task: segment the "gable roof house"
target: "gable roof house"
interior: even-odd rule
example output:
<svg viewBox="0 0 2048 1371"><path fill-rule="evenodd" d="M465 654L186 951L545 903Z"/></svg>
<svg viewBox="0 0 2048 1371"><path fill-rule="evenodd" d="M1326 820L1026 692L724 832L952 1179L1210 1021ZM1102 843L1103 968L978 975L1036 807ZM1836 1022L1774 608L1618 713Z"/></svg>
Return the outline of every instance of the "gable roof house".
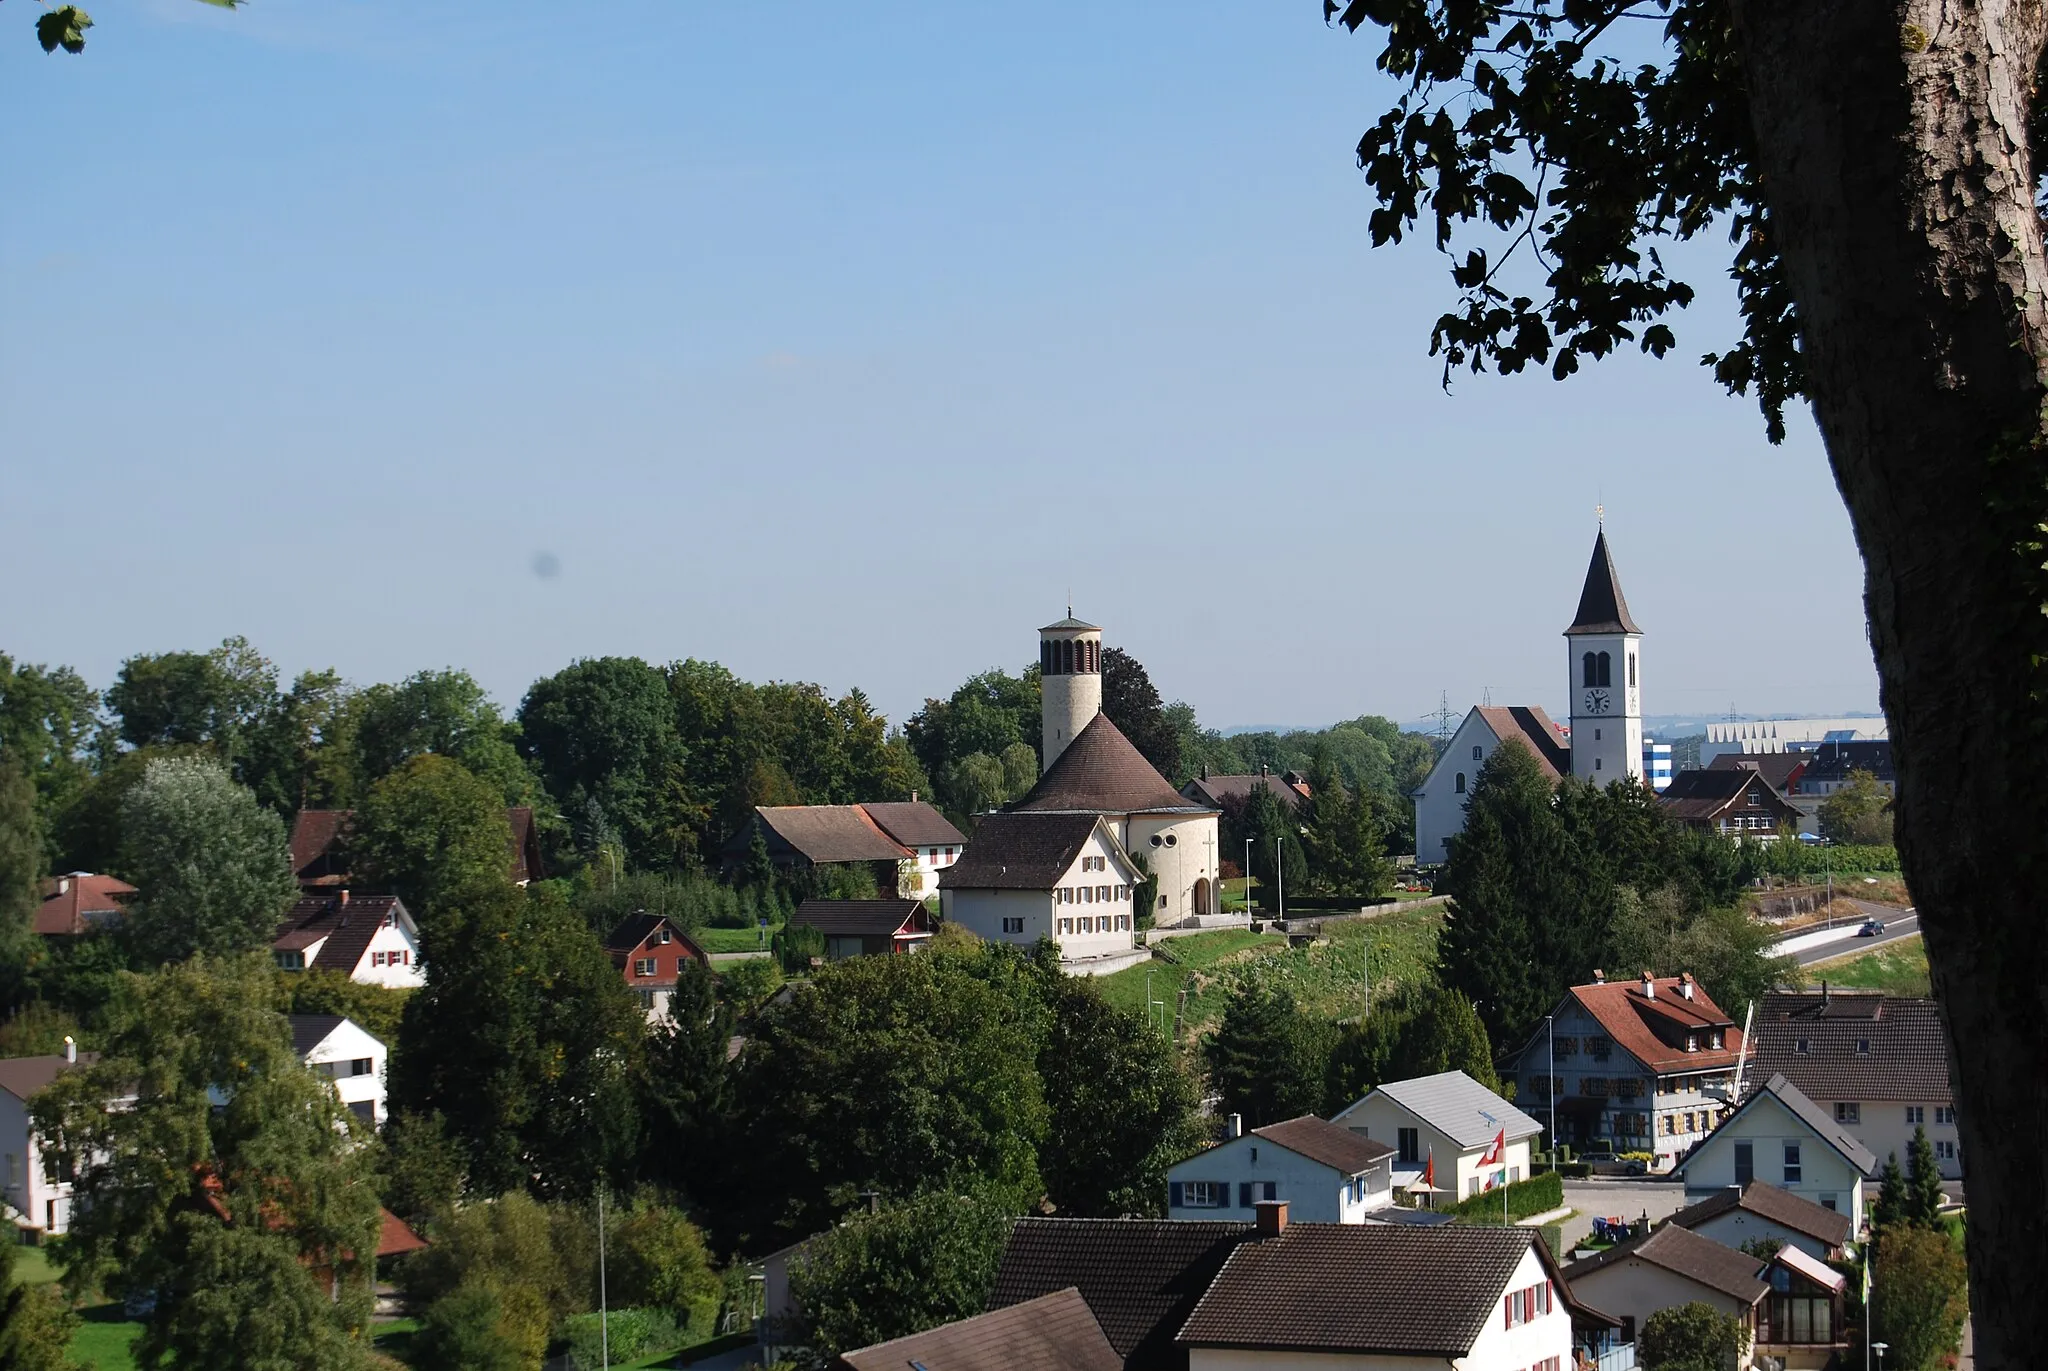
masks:
<svg viewBox="0 0 2048 1371"><path fill-rule="evenodd" d="M1576 1324L1611 1324L1602 1313L1578 1303L1540 1236L1529 1228L1456 1225L1422 1228L1375 1225L1291 1224L1284 1203L1262 1206L1257 1232L1234 1247L1178 1334L1191 1371L1225 1371L1250 1364L1277 1367L1368 1366L1376 1371L1456 1365L1463 1371L1513 1371L1572 1365Z"/></svg>
<svg viewBox="0 0 2048 1371"><path fill-rule="evenodd" d="M354 885L349 869L345 838L353 810L300 810L295 816L289 840L292 865L302 890L313 894ZM531 807L516 806L505 809L510 835L508 846L511 880L520 887L545 876L534 813Z"/></svg>
<svg viewBox="0 0 2048 1371"><path fill-rule="evenodd" d="M1054 942L1064 969L1073 974L1106 974L1149 958L1149 953L1135 945L1135 894L1143 878L1106 817L1090 812L1010 812L985 816L966 855L939 877L943 917L986 939L1030 947L1044 937ZM1081 746L1078 739L1061 760Z"/></svg>
<svg viewBox="0 0 2048 1371"><path fill-rule="evenodd" d="M1767 842L1797 831L1802 813L1758 771L1745 768L1731 768L1726 770L1694 769L1680 772L1656 798L1666 815L1691 828L1715 832L1725 836Z"/></svg>
<svg viewBox="0 0 2048 1371"><path fill-rule="evenodd" d="M374 1129L386 1119L386 1077L389 1055L387 1046L347 1017L330 1014L288 1015L294 1050L309 1067L332 1081L342 1102L356 1117Z"/></svg>
<svg viewBox="0 0 2048 1371"><path fill-rule="evenodd" d="M903 954L918 951L934 936L935 926L923 900L902 898L867 900L806 899L790 917L789 927L812 927L825 936L827 960L840 960L851 956Z"/></svg>
<svg viewBox="0 0 2048 1371"><path fill-rule="evenodd" d="M1768 992L1758 1005L1751 1044L1753 1080L1781 1075L1832 1116L1835 1122L1879 1159L1895 1153L1904 1163L1916 1129L1925 1128L1944 1179L1958 1179L1964 1174L1952 1091L1949 1047L1933 999L1888 996L1880 992L1832 989L1824 983L1818 991Z"/></svg>
<svg viewBox="0 0 2048 1371"><path fill-rule="evenodd" d="M1816 796L1831 794L1847 785L1853 773L1858 771L1869 772L1883 790L1895 793L1896 777L1891 744L1888 738L1823 741L1810 755L1811 760L1801 778L1802 792Z"/></svg>
<svg viewBox="0 0 2048 1371"><path fill-rule="evenodd" d="M1483 1163L1497 1138L1504 1139L1504 1163L1509 1183L1529 1177L1531 1140L1542 1133L1541 1123L1461 1071L1452 1071L1385 1084L1333 1116L1332 1124L1394 1148L1392 1182L1400 1190L1417 1184L1432 1170L1436 1187L1455 1196L1469 1196L1491 1187L1492 1168Z"/></svg>
<svg viewBox="0 0 2048 1371"><path fill-rule="evenodd" d="M1766 1261L1669 1223L1647 1234L1566 1266L1562 1272L1575 1297L1621 1319L1623 1340L1632 1342L1642 1323L1656 1311L1697 1301L1739 1319L1753 1337L1759 1325L1758 1311L1770 1290L1761 1276Z"/></svg>
<svg viewBox="0 0 2048 1371"><path fill-rule="evenodd" d="M1254 789L1266 789L1291 811L1296 810L1311 796L1311 789L1304 777L1293 769L1273 774L1264 763L1256 774L1209 775L1206 771L1180 788L1180 795L1196 803L1223 811L1242 804Z"/></svg>
<svg viewBox="0 0 2048 1371"><path fill-rule="evenodd" d="M38 1138L30 1124L29 1101L64 1072L97 1061L97 1053L80 1053L68 1040L65 1054L0 1059L0 1199L20 1216L15 1225L32 1233L59 1235L69 1230L73 1188L68 1180L50 1178L45 1172ZM15 1232L0 1233L0 1241L15 1241Z"/></svg>
<svg viewBox="0 0 2048 1371"><path fill-rule="evenodd" d="M1362 1223L1372 1211L1393 1206L1392 1147L1311 1115L1256 1129L1176 1163L1169 1171L1169 1217L1179 1219L1218 1217L1225 1213L1250 1218L1258 1201L1282 1200L1306 1222Z"/></svg>
<svg viewBox="0 0 2048 1371"><path fill-rule="evenodd" d="M918 800L915 794L908 802L866 802L859 806L879 828L911 854L910 860L901 863L895 892L900 896L924 899L937 894L937 874L955 863L966 847L966 837L932 804Z"/></svg>
<svg viewBox="0 0 2048 1371"><path fill-rule="evenodd" d="M81 872L72 873L42 881L42 900L34 919L34 932L45 937L79 936L116 923L124 916L126 899L136 893L135 887L113 876Z"/></svg>
<svg viewBox="0 0 2048 1371"><path fill-rule="evenodd" d="M603 945L629 990L633 990L650 1022L667 1022L678 981L690 961L709 967L709 957L684 931L665 916L643 910L627 916L607 934Z"/></svg>
<svg viewBox="0 0 2048 1371"><path fill-rule="evenodd" d="M1862 1230L1864 1217L1864 1179L1876 1175L1877 1158L1818 1105L1780 1075L1772 1075L1762 1088L1750 1093L1680 1164L1688 1195L1703 1197L1761 1178L1846 1216L1853 1234Z"/></svg>
<svg viewBox="0 0 2048 1371"><path fill-rule="evenodd" d="M1510 1071L1518 1080L1517 1097L1543 1118L1555 1111L1553 1136L1563 1142L1654 1152L1659 1167L1670 1165L1714 1126L1733 1100L1735 1068L1742 1049L1742 1031L1690 975L1609 981L1597 971L1595 982L1573 987L1515 1056Z"/></svg>
<svg viewBox="0 0 2048 1371"><path fill-rule="evenodd" d="M1123 1363L1078 1290L1070 1286L1053 1293L916 1334L841 1354L835 1365L843 1371L1026 1371L1121 1371Z"/></svg>
<svg viewBox="0 0 2048 1371"><path fill-rule="evenodd" d="M1216 915L1219 909L1216 885L1220 848L1217 808L1179 793L1106 715L1098 712L1063 747L1030 791L1009 807L1009 813L1095 817L1103 819L1125 851L1144 854L1158 886L1150 918L1165 926L1176 926L1193 917Z"/></svg>
<svg viewBox="0 0 2048 1371"><path fill-rule="evenodd" d="M395 896L353 896L344 887L329 895L306 896L295 902L273 941L273 956L281 970L335 970L357 981L394 988L415 988L425 983L417 925L401 901Z"/></svg>
<svg viewBox="0 0 2048 1371"><path fill-rule="evenodd" d="M1753 1180L1746 1185L1722 1190L1671 1215L1665 1222L1682 1227L1730 1247L1740 1248L1744 1243L1762 1238L1797 1248L1822 1261L1840 1257L1853 1235L1848 1216L1761 1180Z"/></svg>
<svg viewBox="0 0 2048 1371"><path fill-rule="evenodd" d="M1562 729L1538 706L1476 706L1469 711L1422 784L1410 793L1416 807L1416 862L1427 867L1447 860L1449 840L1463 831L1467 798L1483 767L1501 745L1511 742L1528 750L1546 779L1553 784L1571 773L1570 745Z"/></svg>
<svg viewBox="0 0 2048 1371"><path fill-rule="evenodd" d="M863 865L870 867L880 893L895 896L902 869L915 860L912 850L889 835L861 805L802 805L798 806L760 806L724 845L721 858L728 873L737 871L747 859L756 835L760 835L771 862L780 870L803 870L818 866Z"/></svg>

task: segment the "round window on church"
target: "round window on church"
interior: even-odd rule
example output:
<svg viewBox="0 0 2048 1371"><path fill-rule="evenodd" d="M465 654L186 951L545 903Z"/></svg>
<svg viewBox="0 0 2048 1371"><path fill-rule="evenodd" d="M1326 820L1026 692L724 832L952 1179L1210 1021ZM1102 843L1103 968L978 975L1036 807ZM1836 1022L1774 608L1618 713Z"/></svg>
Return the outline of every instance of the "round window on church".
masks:
<svg viewBox="0 0 2048 1371"><path fill-rule="evenodd" d="M1151 845L1155 847L1161 846L1163 841L1161 835L1153 834L1150 840Z"/></svg>
<svg viewBox="0 0 2048 1371"><path fill-rule="evenodd" d="M1176 845L1177 841L1177 836L1169 833L1165 836L1164 841L1165 845L1170 846Z"/></svg>

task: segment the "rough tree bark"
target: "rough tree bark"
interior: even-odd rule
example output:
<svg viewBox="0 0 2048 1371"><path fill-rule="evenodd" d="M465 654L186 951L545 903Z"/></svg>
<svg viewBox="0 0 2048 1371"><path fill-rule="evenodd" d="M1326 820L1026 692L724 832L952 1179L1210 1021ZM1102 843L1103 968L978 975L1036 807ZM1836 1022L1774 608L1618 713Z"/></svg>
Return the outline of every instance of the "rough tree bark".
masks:
<svg viewBox="0 0 2048 1371"><path fill-rule="evenodd" d="M1800 312L1808 392L1866 564L1866 609L1898 771L1897 830L1951 1044L1971 1207L1969 1256L1978 1364L1987 1369L2038 1365L2040 1309L2036 1290L2048 1253L2048 975L2039 910L2048 887L2048 574L2048 467L2043 415L2048 379L2048 271L2025 128L2048 18L2037 0L1731 0L1776 241Z"/></svg>

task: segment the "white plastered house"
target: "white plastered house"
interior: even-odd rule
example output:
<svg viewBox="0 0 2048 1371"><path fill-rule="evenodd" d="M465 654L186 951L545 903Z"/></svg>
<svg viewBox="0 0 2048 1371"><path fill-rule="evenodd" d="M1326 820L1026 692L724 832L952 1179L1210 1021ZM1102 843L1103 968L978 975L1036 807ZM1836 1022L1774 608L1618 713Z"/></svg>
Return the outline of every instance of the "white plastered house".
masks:
<svg viewBox="0 0 2048 1371"><path fill-rule="evenodd" d="M1688 1196L1703 1197L1761 1179L1847 1217L1852 1234L1863 1230L1865 1179L1876 1174L1877 1161L1874 1155L1782 1075L1775 1075L1750 1095L1686 1157L1679 1167Z"/></svg>
<svg viewBox="0 0 2048 1371"><path fill-rule="evenodd" d="M1303 1223L1363 1223L1371 1212L1392 1206L1392 1147L1313 1116L1306 1116L1250 1131L1178 1163L1169 1170L1169 1217L1176 1219L1252 1218L1259 1201L1285 1200Z"/></svg>
<svg viewBox="0 0 2048 1371"><path fill-rule="evenodd" d="M963 858L939 876L942 916L985 939L1028 947L1049 938L1057 948L1064 969L1074 974L1106 974L1142 960L1149 954L1136 946L1134 897L1142 876L1104 817L1086 813L1002 813L984 818Z"/></svg>
<svg viewBox="0 0 2048 1371"><path fill-rule="evenodd" d="M1331 1123L1394 1148L1393 1181L1397 1191L1417 1184L1433 1163L1435 1186L1457 1200L1487 1189L1487 1173L1492 1169L1481 1164L1497 1138L1503 1136L1508 1183L1529 1178L1531 1142L1543 1133L1541 1124L1462 1071L1455 1071L1383 1085L1334 1116Z"/></svg>
<svg viewBox="0 0 2048 1371"><path fill-rule="evenodd" d="M361 1121L373 1127L380 1126L386 1119L386 1082L389 1054L385 1044L349 1019L334 1015L289 1015L294 1049L310 1069L331 1080L343 1104Z"/></svg>

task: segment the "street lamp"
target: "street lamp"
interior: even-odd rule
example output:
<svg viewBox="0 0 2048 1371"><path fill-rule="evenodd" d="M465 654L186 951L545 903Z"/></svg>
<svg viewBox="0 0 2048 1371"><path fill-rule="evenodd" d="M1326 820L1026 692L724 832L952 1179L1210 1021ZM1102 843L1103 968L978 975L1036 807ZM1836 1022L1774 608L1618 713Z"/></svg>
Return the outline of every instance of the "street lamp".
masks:
<svg viewBox="0 0 2048 1371"><path fill-rule="evenodd" d="M1884 1355L1888 1350L1888 1344L1883 1342L1871 1343L1871 1350L1876 1354L1879 1371L1882 1371Z"/></svg>
<svg viewBox="0 0 2048 1371"><path fill-rule="evenodd" d="M1251 911L1250 897L1251 879L1251 858L1254 839L1248 837L1245 842L1246 855L1243 873L1243 882L1242 889L1245 906L1245 913L1249 919Z"/></svg>

